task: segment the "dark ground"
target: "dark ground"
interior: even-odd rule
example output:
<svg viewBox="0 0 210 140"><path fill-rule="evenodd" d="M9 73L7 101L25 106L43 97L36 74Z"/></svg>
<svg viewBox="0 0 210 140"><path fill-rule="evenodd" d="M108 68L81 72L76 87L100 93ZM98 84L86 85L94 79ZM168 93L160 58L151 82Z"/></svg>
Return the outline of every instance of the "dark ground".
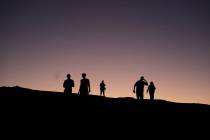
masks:
<svg viewBox="0 0 210 140"><path fill-rule="evenodd" d="M93 95L87 96L80 96L76 94L68 95L58 92L53 92L33 90L19 87L0 87L0 97L1 125L6 130L22 126L27 129L32 127L32 126L44 131L51 129L55 130L72 129L77 132L91 131L92 132L107 133L111 132L115 134L120 130L120 135L131 132L141 134L141 131L145 131L149 132L160 131L164 133L168 131L176 136L186 134L193 136L199 134L200 138L205 135L209 127L210 111L210 105L200 104L178 103L161 100L153 100L155 101L145 100L142 101L131 98L107 98ZM202 132L201 136L198 132Z"/></svg>

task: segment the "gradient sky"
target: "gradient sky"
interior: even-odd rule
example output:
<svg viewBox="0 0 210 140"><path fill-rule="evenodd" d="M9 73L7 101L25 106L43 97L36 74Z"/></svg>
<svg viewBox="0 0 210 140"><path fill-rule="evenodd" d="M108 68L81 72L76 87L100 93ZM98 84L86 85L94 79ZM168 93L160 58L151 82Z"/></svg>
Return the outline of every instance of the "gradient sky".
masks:
<svg viewBox="0 0 210 140"><path fill-rule="evenodd" d="M76 86L72 92L78 92L81 73L86 72L87 76L90 80L93 94L99 94L99 84L103 79L107 85L106 95L110 97L136 97L132 92L134 83L143 75L149 82L153 80L157 88L156 98L161 99L179 102L202 103L210 104L210 61L210 4L209 0L65 0L5 0L1 0L0 5L0 13L1 18L0 27L0 86L13 86L17 85L29 88L35 89L55 91L63 91L62 85L67 73L71 74ZM145 99L150 97L145 93Z"/></svg>

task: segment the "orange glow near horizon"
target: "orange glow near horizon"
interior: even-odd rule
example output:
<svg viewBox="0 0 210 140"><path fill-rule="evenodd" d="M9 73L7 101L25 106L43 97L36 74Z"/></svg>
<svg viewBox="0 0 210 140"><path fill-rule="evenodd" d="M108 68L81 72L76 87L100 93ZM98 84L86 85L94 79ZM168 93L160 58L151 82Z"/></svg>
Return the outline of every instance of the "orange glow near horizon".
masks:
<svg viewBox="0 0 210 140"><path fill-rule="evenodd" d="M62 85L67 73L71 73L72 78L75 82L75 86L73 90L74 93L78 93L81 76L81 73L86 72L87 76L91 83L91 94L95 95L99 95L99 84L103 79L107 85L106 96L109 97L131 97L136 98L135 94L132 92L134 84L139 79L142 74L145 78L149 82L153 80L157 89L156 91L155 98L165 100L177 102L199 103L203 103L208 104L210 100L209 97L198 93L207 93L208 91L204 89L202 90L198 90L199 87L204 87L203 83L199 84L193 81L194 79L191 77L185 77L181 79L181 76L179 77L170 73L155 73L153 74L145 72L140 72L129 69L126 70L126 67L114 70L110 70L109 72L96 70L97 72L94 73L89 70L79 72L63 72L55 71L52 75L47 71L43 71L43 74L39 69L39 74L45 75L45 77L36 75L32 73L28 72L28 75L26 75L20 79L20 77L13 77L11 84L6 85L13 86L17 85L28 88L40 90L55 91L63 92L63 88ZM145 99L149 99L149 95L146 92L147 87L145 87ZM188 85L185 83L190 83ZM193 88L196 86L197 88Z"/></svg>
<svg viewBox="0 0 210 140"><path fill-rule="evenodd" d="M63 91L63 82L66 78L66 74L70 73L75 83L75 87L72 92L78 93L82 73L87 73L87 78L90 79L92 94L99 95L99 84L103 79L107 86L106 97L135 97L132 91L135 82L143 75L148 82L153 81L157 89L155 97L157 99L179 102L200 103L210 104L210 73L210 46L210 22L209 18L210 8L210 3L202 0L186 2L182 0L171 1L165 0L138 0L140 1L132 0L113 1L103 0L73 0L69 1L63 0L46 1L30 0L31 1L23 0L13 2L5 1L0 11L3 15L3 21L0 26L2 30L0 35L1 39L0 52L0 86L20 86L33 89L52 91ZM145 86L145 98L148 99L149 97Z"/></svg>

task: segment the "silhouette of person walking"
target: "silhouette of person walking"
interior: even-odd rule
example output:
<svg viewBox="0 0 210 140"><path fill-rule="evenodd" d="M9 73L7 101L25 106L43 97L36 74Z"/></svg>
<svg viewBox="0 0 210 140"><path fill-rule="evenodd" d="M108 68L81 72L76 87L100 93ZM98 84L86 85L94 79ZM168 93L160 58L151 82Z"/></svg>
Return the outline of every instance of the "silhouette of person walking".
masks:
<svg viewBox="0 0 210 140"><path fill-rule="evenodd" d="M139 81L136 82L134 86L133 92L136 93L137 99L144 99L144 93L143 95L144 91L144 86L147 85L148 87L148 84L146 80L145 80L143 76L142 76Z"/></svg>
<svg viewBox="0 0 210 140"><path fill-rule="evenodd" d="M64 81L63 85L64 89L64 93L67 94L72 94L72 87L74 87L74 82L71 78L71 75L69 74L67 74L67 79Z"/></svg>
<svg viewBox="0 0 210 140"><path fill-rule="evenodd" d="M82 78L80 82L79 94L82 95L89 95L90 90L91 92L90 88L90 84L89 79L86 78L86 73L82 73L83 80Z"/></svg>
<svg viewBox="0 0 210 140"><path fill-rule="evenodd" d="M105 96L105 92L106 88L105 86L106 86L103 80L100 84L100 96Z"/></svg>
<svg viewBox="0 0 210 140"><path fill-rule="evenodd" d="M150 82L150 85L148 86L147 93L149 92L150 98L152 100L154 100L154 95L156 88L153 82Z"/></svg>

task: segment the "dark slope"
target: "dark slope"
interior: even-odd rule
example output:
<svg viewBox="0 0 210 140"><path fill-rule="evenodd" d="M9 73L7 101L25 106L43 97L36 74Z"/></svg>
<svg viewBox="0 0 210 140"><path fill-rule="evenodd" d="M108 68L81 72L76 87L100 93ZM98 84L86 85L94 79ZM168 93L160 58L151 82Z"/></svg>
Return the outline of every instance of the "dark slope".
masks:
<svg viewBox="0 0 210 140"><path fill-rule="evenodd" d="M41 132L46 136L46 131L51 130L47 135L52 137L58 133L64 133L69 136L76 135L76 137L83 138L84 134L87 133L89 138L96 137L99 133L103 137L113 135L113 134L121 137L125 134L129 134L129 136L135 136L135 134L142 135L141 137L145 137L143 133L152 133L159 132L157 134L166 136L170 134L170 137L179 136L197 136L201 138L208 134L209 121L210 117L210 106L202 104L175 103L162 100L157 100L153 101L147 100L140 101L132 98L106 98L92 95L88 96L80 96L76 94L68 95L58 92L53 92L33 90L19 87L0 87L0 123L4 130L9 130L6 132L21 132L24 136L28 131L30 135L35 136ZM150 136L150 134L145 136L147 137ZM36 129L32 131L31 129Z"/></svg>
<svg viewBox="0 0 210 140"><path fill-rule="evenodd" d="M148 100L138 100L131 98L106 98L98 96L93 95L87 96L81 96L77 94L67 95L60 92L56 92L42 91L34 90L23 88L17 86L15 87L0 87L0 97L3 103L9 104L10 102L12 107L13 103L14 103L18 106L23 104L27 106L26 107L30 106L37 107L43 106L41 107L49 106L56 107L56 108L60 107L68 109L71 109L79 111L89 111L117 113L137 113L135 114L142 113L156 113L157 116L160 113L168 113L168 115L176 114L180 114L180 115L192 113L193 114L208 114L210 111L210 105L199 104L181 103L170 102L163 100L156 100L152 101Z"/></svg>

